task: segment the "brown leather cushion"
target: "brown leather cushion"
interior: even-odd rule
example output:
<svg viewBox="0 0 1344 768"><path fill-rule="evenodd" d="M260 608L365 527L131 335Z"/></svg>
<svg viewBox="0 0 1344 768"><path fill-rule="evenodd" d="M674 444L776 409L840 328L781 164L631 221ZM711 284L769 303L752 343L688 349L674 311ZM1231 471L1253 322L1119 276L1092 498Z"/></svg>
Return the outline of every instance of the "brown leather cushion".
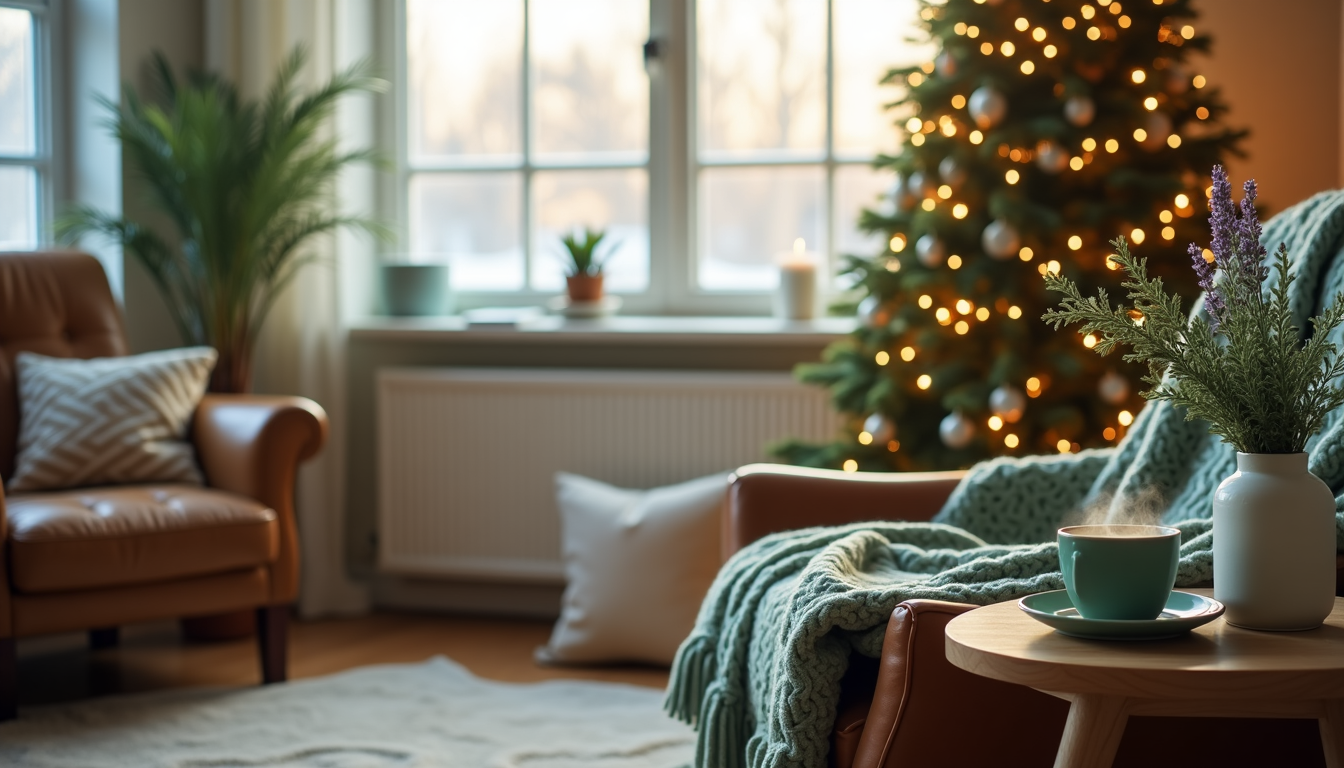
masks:
<svg viewBox="0 0 1344 768"><path fill-rule="evenodd" d="M260 566L274 561L278 555L279 528L274 511L251 500L225 492L187 486L163 485L84 489L68 492L15 495L8 500L10 569L13 586L19 592L35 593L108 587L165 580Z"/></svg>

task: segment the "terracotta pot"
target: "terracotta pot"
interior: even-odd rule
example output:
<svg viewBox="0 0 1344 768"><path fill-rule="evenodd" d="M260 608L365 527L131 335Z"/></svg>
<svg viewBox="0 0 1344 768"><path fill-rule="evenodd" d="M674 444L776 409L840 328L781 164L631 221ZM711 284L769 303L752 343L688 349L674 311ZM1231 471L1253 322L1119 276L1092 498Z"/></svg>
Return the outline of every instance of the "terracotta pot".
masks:
<svg viewBox="0 0 1344 768"><path fill-rule="evenodd" d="M585 274L572 275L566 277L569 298L571 302L593 302L601 300L603 296L603 275L599 273L595 275Z"/></svg>

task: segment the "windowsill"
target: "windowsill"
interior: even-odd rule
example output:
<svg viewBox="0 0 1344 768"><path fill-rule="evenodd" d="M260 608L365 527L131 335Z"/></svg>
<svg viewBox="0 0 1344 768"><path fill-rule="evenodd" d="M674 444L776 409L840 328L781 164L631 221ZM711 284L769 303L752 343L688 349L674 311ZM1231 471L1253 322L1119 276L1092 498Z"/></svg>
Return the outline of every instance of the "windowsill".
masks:
<svg viewBox="0 0 1344 768"><path fill-rule="evenodd" d="M814 344L839 338L854 330L856 319L828 317L807 321L790 321L766 317L617 316L607 318L578 320L555 316L546 316L514 326L469 326L461 316L431 317L369 317L352 324L349 329L351 339L367 341L450 341L456 343L572 343L731 345L735 344L776 345Z"/></svg>

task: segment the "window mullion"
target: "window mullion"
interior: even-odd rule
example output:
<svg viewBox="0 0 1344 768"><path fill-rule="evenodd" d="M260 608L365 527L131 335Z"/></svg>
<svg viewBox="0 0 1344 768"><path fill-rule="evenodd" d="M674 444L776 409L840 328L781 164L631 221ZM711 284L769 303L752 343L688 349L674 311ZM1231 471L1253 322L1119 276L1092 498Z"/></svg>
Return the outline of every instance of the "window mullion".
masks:
<svg viewBox="0 0 1344 768"><path fill-rule="evenodd" d="M649 0L649 36L658 43L658 57L649 71L650 111L648 178L650 279L648 293L650 307L662 313L684 307L693 250L688 237L692 225L688 218L687 175L691 160L688 156L687 125L687 104L689 88L686 78L688 4L694 0Z"/></svg>
<svg viewBox="0 0 1344 768"><path fill-rule="evenodd" d="M521 139L523 155L521 172L523 176L521 209L522 223L521 241L524 259L523 290L529 293L532 289L531 279L533 274L533 192L532 188L533 180L532 147L533 131L531 110L532 104L532 79L530 41L531 27L530 0L523 0L523 16L521 106L522 135Z"/></svg>
<svg viewBox="0 0 1344 768"><path fill-rule="evenodd" d="M407 9L405 0L394 3L394 43L389 50L397 52L392 56L396 70L396 79L394 95L395 103L392 135L397 167L397 177L391 194L384 196L384 202L391 201L398 226L398 251L410 254L412 247L410 220L410 182L417 169L411 167L410 154L410 99L411 85L409 76L410 68L406 47L408 38Z"/></svg>
<svg viewBox="0 0 1344 768"><path fill-rule="evenodd" d="M33 127L35 153L43 162L33 164L36 179L35 190L33 230L35 245L45 244L47 240L45 223L49 220L51 204L50 195L50 177L45 159L50 156L50 142L47 136L47 129L50 124L47 111L49 107L47 70L48 65L46 40L48 36L44 14L32 12L32 38L31 43L33 54L32 86L34 97Z"/></svg>
<svg viewBox="0 0 1344 768"><path fill-rule="evenodd" d="M835 273L837 258L836 250L838 239L836 231L836 173L834 123L835 108L834 75L835 36L834 29L834 0L827 0L826 19L826 74L825 169L825 218L824 227L825 237L823 258L825 263L821 267L819 293L823 301L828 298L832 282L831 276Z"/></svg>
<svg viewBox="0 0 1344 768"><path fill-rule="evenodd" d="M680 232L683 244L676 266L673 300L679 307L689 307L692 299L698 291L698 277L700 250L699 191L700 165L699 160L698 87L698 12L696 0L683 0L684 6L678 16L683 24L680 51L683 58L679 71L683 80L678 95L683 118L679 123L684 131L684 140L679 147L681 154L678 167L682 173L683 184L678 191L678 200L681 204L683 213Z"/></svg>

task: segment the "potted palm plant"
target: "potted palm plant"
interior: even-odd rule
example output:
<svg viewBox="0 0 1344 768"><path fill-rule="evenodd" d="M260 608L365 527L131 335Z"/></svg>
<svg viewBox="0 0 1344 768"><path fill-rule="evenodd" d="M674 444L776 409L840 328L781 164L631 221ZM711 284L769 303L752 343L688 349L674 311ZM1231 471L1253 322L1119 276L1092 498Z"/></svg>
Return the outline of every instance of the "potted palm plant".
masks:
<svg viewBox="0 0 1344 768"><path fill-rule="evenodd" d="M598 246L604 239L606 235L605 231L585 228L581 237L571 233L561 238L568 255L566 282L570 301L574 303L588 303L600 301L603 296L603 259L598 258L596 252Z"/></svg>
<svg viewBox="0 0 1344 768"><path fill-rule="evenodd" d="M121 143L130 168L145 180L152 203L172 221L182 242L179 247L142 224L87 207L74 207L57 220L57 236L68 242L84 234L99 233L117 241L144 266L161 291L184 342L215 347L219 356L209 389L216 392L249 391L253 351L261 327L280 293L315 255L308 247L314 237L349 227L383 234L384 228L367 218L337 213L330 196L333 181L349 164L373 160L371 150L343 150L321 130L340 98L351 93L381 91L384 83L370 75L367 63L358 63L312 91L300 91L295 82L306 60L303 48L296 48L280 68L263 100L241 99L234 85L211 73L193 73L181 84L160 53L153 57L160 103L146 103L128 86L123 105L101 98L109 116L106 124Z"/></svg>

